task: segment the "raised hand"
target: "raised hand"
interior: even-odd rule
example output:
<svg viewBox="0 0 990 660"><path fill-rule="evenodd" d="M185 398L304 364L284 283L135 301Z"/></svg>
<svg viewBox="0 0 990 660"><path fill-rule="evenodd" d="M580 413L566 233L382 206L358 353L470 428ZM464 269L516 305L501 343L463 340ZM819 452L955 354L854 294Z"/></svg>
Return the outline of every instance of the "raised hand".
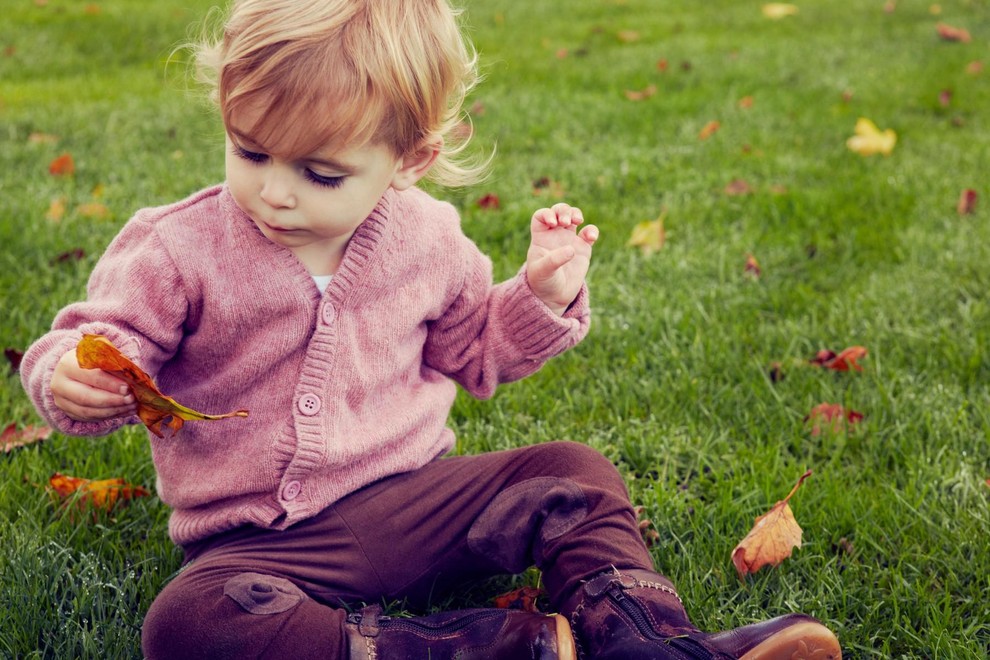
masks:
<svg viewBox="0 0 990 660"><path fill-rule="evenodd" d="M527 277L531 289L556 314L561 315L574 300L581 289L590 264L592 248L599 236L598 228L591 224L578 230L584 220L581 210L564 203L559 203L550 208L544 208L535 212L531 221L531 242L527 255Z"/></svg>

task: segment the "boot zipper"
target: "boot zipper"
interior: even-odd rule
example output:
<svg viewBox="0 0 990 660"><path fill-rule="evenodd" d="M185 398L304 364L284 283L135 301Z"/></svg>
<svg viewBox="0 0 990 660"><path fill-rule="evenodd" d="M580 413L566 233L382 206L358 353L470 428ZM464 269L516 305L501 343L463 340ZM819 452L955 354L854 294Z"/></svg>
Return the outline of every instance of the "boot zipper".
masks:
<svg viewBox="0 0 990 660"><path fill-rule="evenodd" d="M381 627L395 630L399 629L440 636L456 632L471 625L480 620L491 617L491 613L481 612L465 615L451 622L435 626L431 626L416 622L415 619L397 618L389 616L378 616L378 622ZM359 624L361 620L361 614L354 613L348 616L348 623Z"/></svg>
<svg viewBox="0 0 990 660"><path fill-rule="evenodd" d="M612 599L633 621L638 632L649 639L662 641L668 638L657 633L653 628L643 610L641 605L629 598L624 594L621 586L614 585L609 588L607 593Z"/></svg>

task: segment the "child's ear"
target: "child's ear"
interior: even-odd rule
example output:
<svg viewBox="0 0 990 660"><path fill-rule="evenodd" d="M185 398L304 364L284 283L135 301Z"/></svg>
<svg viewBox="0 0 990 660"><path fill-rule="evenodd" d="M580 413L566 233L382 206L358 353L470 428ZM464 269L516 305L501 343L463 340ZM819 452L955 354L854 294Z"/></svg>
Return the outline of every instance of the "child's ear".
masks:
<svg viewBox="0 0 990 660"><path fill-rule="evenodd" d="M393 177L391 185L395 189L401 191L409 188L416 184L425 175L436 160L443 145L443 136L435 135L425 139L418 148L403 157L400 164Z"/></svg>

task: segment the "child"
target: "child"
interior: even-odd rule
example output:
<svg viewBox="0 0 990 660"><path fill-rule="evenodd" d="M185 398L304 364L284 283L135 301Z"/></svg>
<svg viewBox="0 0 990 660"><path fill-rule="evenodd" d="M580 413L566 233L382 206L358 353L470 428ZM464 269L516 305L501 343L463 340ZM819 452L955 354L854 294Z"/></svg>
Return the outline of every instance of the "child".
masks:
<svg viewBox="0 0 990 660"><path fill-rule="evenodd" d="M87 300L67 306L22 359L23 383L43 416L64 433L97 436L136 421L133 395L107 372L80 369L73 350L83 333L103 334L154 377L163 391L204 413L248 408L249 418L186 424L177 437L150 437L161 499L172 507L169 534L185 550L186 564L150 607L143 628L143 651L148 658L564 658L839 657L836 637L812 618L796 614L714 635L693 628L670 581L654 572L620 475L604 457L584 445L560 442L477 456L441 458L454 444L445 422L459 383L476 397L489 397L497 384L525 377L584 337L590 320L585 276L598 229L585 226L580 210L561 203L533 214L526 264L515 277L493 287L490 263L461 232L455 210L414 187L426 175L446 184L468 181L478 170L459 165L448 139L475 74L474 62L446 0L237 0L219 42L200 51L201 63L215 73L216 94L227 135L226 182L172 205L139 211L112 242L91 275ZM412 607L425 606L474 578L521 571L534 564L540 568L555 616L484 608L401 619L383 616L376 602L403 598Z"/></svg>

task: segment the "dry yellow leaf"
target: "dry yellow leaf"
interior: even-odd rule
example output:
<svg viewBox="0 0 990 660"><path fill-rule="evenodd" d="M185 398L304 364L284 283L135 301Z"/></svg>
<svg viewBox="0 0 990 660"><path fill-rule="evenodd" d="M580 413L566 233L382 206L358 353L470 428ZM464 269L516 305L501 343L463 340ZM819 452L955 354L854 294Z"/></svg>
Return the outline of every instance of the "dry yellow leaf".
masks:
<svg viewBox="0 0 990 660"><path fill-rule="evenodd" d="M770 19L777 20L797 14L799 10L797 6L793 4L783 3L770 3L762 5L762 12L764 16Z"/></svg>
<svg viewBox="0 0 990 660"><path fill-rule="evenodd" d="M635 226L626 247L639 247L644 256L648 256L662 249L665 243L666 237L664 222L667 213L666 208L657 219L653 221L645 221L640 223Z"/></svg>

